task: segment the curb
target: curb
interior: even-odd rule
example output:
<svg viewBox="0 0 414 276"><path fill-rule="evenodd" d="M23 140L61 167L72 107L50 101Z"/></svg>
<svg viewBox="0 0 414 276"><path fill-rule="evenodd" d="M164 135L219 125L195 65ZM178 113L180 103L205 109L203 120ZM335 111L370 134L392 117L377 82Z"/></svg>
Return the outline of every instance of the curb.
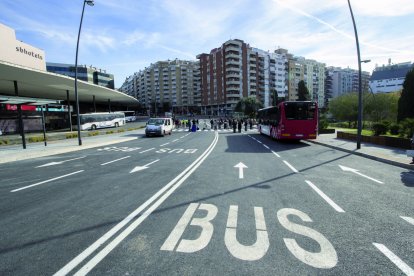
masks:
<svg viewBox="0 0 414 276"><path fill-rule="evenodd" d="M319 142L315 141L308 140L306 141L315 144L338 150L345 152L363 157L369 159L377 161L399 167L411 170L414 170L414 165L406 164L395 161L390 160L383 158L378 157L355 151L356 150L349 150L339 147L334 146Z"/></svg>

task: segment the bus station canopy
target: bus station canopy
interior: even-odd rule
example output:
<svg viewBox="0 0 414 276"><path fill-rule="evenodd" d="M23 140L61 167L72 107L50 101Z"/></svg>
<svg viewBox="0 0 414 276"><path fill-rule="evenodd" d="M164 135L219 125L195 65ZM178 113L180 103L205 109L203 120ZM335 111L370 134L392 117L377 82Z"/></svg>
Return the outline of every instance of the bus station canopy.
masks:
<svg viewBox="0 0 414 276"><path fill-rule="evenodd" d="M49 72L29 68L2 61L0 61L0 95L5 97L8 96L15 96L14 80L17 82L18 90L18 97L40 98L52 100L58 100L67 101L67 91L69 91L69 99L75 102L74 88L75 82L73 78ZM135 105L139 103L137 99L118 91L83 81L78 80L78 92L79 102L87 102L92 103L95 96L95 103L107 103L108 99L112 103L117 103L125 105Z"/></svg>

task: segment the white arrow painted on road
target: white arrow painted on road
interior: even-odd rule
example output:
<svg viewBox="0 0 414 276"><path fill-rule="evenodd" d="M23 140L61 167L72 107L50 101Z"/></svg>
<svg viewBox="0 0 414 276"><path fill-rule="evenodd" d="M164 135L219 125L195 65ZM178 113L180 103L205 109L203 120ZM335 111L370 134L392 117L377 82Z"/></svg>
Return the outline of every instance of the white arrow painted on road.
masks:
<svg viewBox="0 0 414 276"><path fill-rule="evenodd" d="M80 157L66 160L57 162L52 162L42 165L35 167L37 168L50 166L63 164L64 163L70 161L81 159L87 157L85 156L81 157Z"/></svg>
<svg viewBox="0 0 414 276"><path fill-rule="evenodd" d="M244 177L243 169L248 168L246 165L241 162L238 163L238 164L233 167L238 168L239 168L239 179L243 179Z"/></svg>
<svg viewBox="0 0 414 276"><path fill-rule="evenodd" d="M352 168L347 167L339 165L338 165L343 171L347 171L352 172L366 178L371 180L380 184L384 184L384 183L380 181L368 176L361 173L357 170Z"/></svg>
<svg viewBox="0 0 414 276"><path fill-rule="evenodd" d="M148 167L148 166L154 163L159 161L161 159L158 159L154 161L147 164L143 166L137 166L129 172L132 173L139 171L144 170L150 167Z"/></svg>

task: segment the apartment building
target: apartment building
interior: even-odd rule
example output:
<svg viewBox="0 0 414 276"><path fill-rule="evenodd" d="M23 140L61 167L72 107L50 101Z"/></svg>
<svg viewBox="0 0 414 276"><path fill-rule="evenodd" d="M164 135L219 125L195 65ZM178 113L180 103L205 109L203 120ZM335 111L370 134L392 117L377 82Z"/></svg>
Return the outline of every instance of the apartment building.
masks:
<svg viewBox="0 0 414 276"><path fill-rule="evenodd" d="M119 90L138 99L141 105L154 112L156 110L173 111L177 113L186 113L195 106L199 106L201 103L199 87L200 83L200 67L198 61L188 61L175 59L177 60L159 61L140 71L135 73L127 78Z"/></svg>
<svg viewBox="0 0 414 276"><path fill-rule="evenodd" d="M244 97L253 97L260 98L259 87L260 87L259 78L260 63L258 51L256 51L243 41L238 39L234 39L224 42L221 47L211 50L209 54L203 53L196 57L200 60L201 86L201 104L207 114L217 114L222 115L231 114L235 106L240 99Z"/></svg>
<svg viewBox="0 0 414 276"><path fill-rule="evenodd" d="M330 92L328 97L333 98L337 97L346 93L357 92L359 91L359 71L354 69L347 68L333 67L327 67L325 76L329 76L328 82L325 82L325 88ZM362 73L361 71L362 89L363 92L369 92L369 87L370 73L363 71Z"/></svg>

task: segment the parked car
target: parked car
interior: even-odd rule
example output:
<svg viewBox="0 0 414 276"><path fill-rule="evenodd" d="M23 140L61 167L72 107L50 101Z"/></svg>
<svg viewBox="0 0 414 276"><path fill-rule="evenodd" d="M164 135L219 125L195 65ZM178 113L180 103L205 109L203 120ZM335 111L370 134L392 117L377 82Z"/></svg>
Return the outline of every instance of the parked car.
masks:
<svg viewBox="0 0 414 276"><path fill-rule="evenodd" d="M147 137L152 136L164 136L167 134L171 135L174 125L172 118L150 118L146 124L145 133Z"/></svg>

